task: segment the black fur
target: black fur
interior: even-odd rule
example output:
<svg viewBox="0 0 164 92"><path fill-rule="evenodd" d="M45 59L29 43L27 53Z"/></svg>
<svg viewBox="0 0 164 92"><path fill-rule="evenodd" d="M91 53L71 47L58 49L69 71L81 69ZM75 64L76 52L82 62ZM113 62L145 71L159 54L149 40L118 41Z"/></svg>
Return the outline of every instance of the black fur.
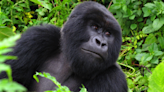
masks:
<svg viewBox="0 0 164 92"><path fill-rule="evenodd" d="M66 72L61 75L58 74L58 71L53 73L55 77L68 76L70 77L63 79L58 79L59 82L64 81L60 83L63 85L71 84L68 86L75 92L79 91L80 86L76 87L78 85L84 84L89 92L127 92L127 85L124 73L122 71L116 63L119 53L122 42L121 29L115 18L112 15L105 7L95 2L89 1L81 4L76 7L72 12L67 21L59 33L60 29L52 25L48 25L32 27L28 29L26 33L22 35L21 39L17 41L17 45L14 47L14 51L8 54L18 56L19 60L15 60L5 61L12 66L13 74L13 79L18 82L22 84L30 90L32 83L32 75L37 71L43 70L44 65L49 59L52 62L57 62L61 61L61 64L65 63L70 66L71 71L70 73ZM93 21L100 24L103 29L109 31L111 35L107 38L103 33L102 38L106 40L108 48L107 53L103 59L99 59L95 58L91 55L85 53L81 51L81 48L90 40L92 35L98 32L91 31L93 33L90 33L90 21ZM51 60L50 58L57 56L61 56L61 54L65 57L61 60L55 61L56 59ZM0 78L6 77L5 73L0 74ZM54 71L58 67L57 65L50 69ZM62 69L69 70L69 68L62 66ZM45 88L50 90L54 88ZM38 87L39 90L42 87ZM49 84L44 83L48 86Z"/></svg>
<svg viewBox="0 0 164 92"><path fill-rule="evenodd" d="M34 74L39 66L43 66L41 65L49 58L53 55L54 55L55 53L56 55L60 45L59 38L60 40L60 29L52 25L46 25L42 26L38 26L29 28L21 37L22 38L17 41L17 45L13 48L15 50L12 52L7 54L9 55L13 55L18 57L18 60L12 60L6 61L6 64L10 64L12 68L12 72L13 80L14 80L22 84L29 89L30 84ZM2 78L7 77L5 73L0 74L0 78Z"/></svg>

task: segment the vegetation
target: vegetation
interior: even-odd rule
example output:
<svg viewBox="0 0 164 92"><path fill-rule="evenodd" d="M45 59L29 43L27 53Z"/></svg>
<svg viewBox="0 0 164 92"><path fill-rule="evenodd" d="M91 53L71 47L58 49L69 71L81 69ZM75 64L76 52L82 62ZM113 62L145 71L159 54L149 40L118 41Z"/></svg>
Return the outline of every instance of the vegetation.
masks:
<svg viewBox="0 0 164 92"><path fill-rule="evenodd" d="M17 57L15 56L8 56L2 55L8 52L12 51L12 49L8 47L14 46L15 45L15 41L20 37L20 35L16 35L12 37L11 37L0 42L0 74L2 71L6 71L7 75L8 75L8 79L1 79L0 82L0 92L5 92L3 91L12 92L16 92L18 90L21 92L26 91L26 88L25 88L21 85L15 82L13 82L12 78L11 74L12 76L12 71L9 65L4 64L3 62L6 60L13 59L17 59ZM1 29L0 31L1 33Z"/></svg>
<svg viewBox="0 0 164 92"><path fill-rule="evenodd" d="M121 26L122 30L123 42L121 49L120 55L118 61L126 75L129 89L129 92L156 92L154 91L161 92L164 90L164 29L164 2L161 0L93 0L105 5L118 21ZM23 33L28 27L41 24L48 23L61 27L67 19L71 11L77 4L81 2L80 0L1 0L0 3L0 71L7 71L9 79L0 80L0 92L8 87L8 88L12 88L16 90L24 91L25 89L21 86L12 81L11 70L9 66L4 64L3 62L8 59L16 59L12 56L4 56L3 54L12 50L7 47L13 46L15 41L19 36L15 34ZM44 74L37 73L37 75L43 76ZM58 90L62 89L60 85ZM49 77L53 81L53 77ZM80 92L86 92L86 88L85 90ZM13 90L6 90L11 92ZM60 91L53 91L56 92L62 92ZM57 85L57 82L53 82ZM13 84L10 85L10 83L15 83ZM11 87L11 85L16 85L14 86ZM50 90L46 92L51 92Z"/></svg>

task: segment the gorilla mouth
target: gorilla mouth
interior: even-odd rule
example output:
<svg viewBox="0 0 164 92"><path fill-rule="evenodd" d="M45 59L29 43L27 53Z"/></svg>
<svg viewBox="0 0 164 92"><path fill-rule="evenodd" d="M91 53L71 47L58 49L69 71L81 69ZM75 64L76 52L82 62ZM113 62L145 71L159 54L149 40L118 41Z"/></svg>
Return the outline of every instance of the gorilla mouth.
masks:
<svg viewBox="0 0 164 92"><path fill-rule="evenodd" d="M81 50L87 53L94 55L94 56L102 59L103 60L104 60L102 56L100 54L93 51L82 48Z"/></svg>

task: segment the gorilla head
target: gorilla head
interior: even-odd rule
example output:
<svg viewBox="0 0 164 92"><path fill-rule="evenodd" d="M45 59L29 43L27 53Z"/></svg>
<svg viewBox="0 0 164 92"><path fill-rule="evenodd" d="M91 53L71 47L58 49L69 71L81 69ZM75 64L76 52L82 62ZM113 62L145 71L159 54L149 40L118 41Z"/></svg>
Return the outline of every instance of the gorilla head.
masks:
<svg viewBox="0 0 164 92"><path fill-rule="evenodd" d="M113 65L114 65L118 57L122 41L121 32L121 31L120 27L118 23L112 15L105 7L100 4L95 2L89 1L90 2L85 2L79 5L73 10L64 26L61 31L62 31L62 35L61 42L62 50L68 61L70 61L73 72L78 75L84 78L91 78L95 76L99 73L103 71Z"/></svg>

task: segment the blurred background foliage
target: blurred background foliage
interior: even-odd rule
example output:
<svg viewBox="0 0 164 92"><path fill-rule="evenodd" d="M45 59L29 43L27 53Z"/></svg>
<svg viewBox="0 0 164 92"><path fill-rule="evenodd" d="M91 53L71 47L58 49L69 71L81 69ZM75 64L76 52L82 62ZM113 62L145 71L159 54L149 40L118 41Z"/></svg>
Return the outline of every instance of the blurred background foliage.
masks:
<svg viewBox="0 0 164 92"><path fill-rule="evenodd" d="M161 92L164 90L164 65L163 60L164 62L164 2L161 0L93 0L100 3L104 5L114 16L117 20L121 26L122 30L122 36L123 41L120 54L118 60L118 61L127 77L128 86L129 88L129 92L156 92L154 91ZM26 31L26 29L32 26L49 23L60 27L64 24L72 10L75 6L85 0L1 0L0 3L0 63L3 67L3 70L0 66L0 73L2 70L9 71L9 76L11 76L10 72L12 72L7 68L5 68L9 66L3 66L5 63L1 63L8 59L14 59L14 57L10 57L6 58L3 54L9 52L8 47L13 46L12 42L16 41L14 37L17 38L18 34L21 34ZM3 88L1 85L3 80L0 80L0 91L4 89L4 85L7 85L8 82L12 81L11 77L8 81L3 82ZM13 87L18 87L18 90L24 91L26 89L20 89L17 85Z"/></svg>

